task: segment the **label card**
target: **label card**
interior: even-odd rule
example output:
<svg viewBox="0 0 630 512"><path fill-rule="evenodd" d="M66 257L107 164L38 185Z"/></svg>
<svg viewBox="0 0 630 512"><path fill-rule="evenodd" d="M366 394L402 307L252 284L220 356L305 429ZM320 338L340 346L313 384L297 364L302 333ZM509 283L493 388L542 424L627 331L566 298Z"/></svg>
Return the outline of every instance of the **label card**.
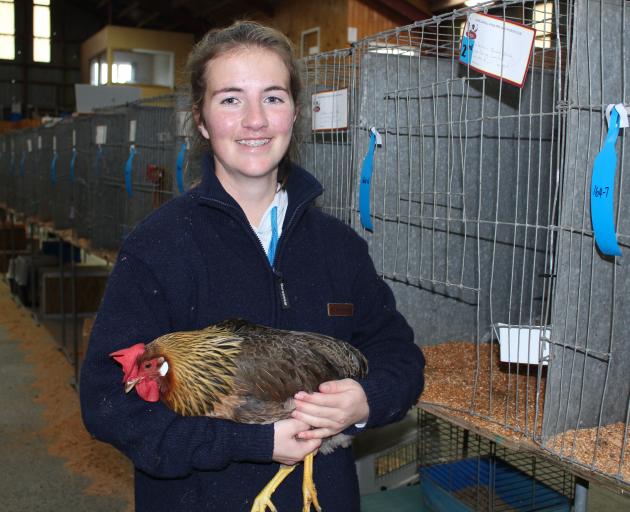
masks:
<svg viewBox="0 0 630 512"><path fill-rule="evenodd" d="M41 135L38 135L37 142L37 146L38 150L41 150L42 148L42 139Z"/></svg>
<svg viewBox="0 0 630 512"><path fill-rule="evenodd" d="M536 31L532 28L517 23L478 13L469 14L460 46L460 62L479 72L504 81L523 88L531 56Z"/></svg>
<svg viewBox="0 0 630 512"><path fill-rule="evenodd" d="M312 96L312 131L324 131L342 129L348 129L348 88L338 90L315 93Z"/></svg>
<svg viewBox="0 0 630 512"><path fill-rule="evenodd" d="M134 143L136 139L137 120L130 120L129 125L129 141L130 143Z"/></svg>
<svg viewBox="0 0 630 512"><path fill-rule="evenodd" d="M97 126L96 127L96 131L95 144L97 145L101 145L106 144L107 136L107 125L99 125Z"/></svg>
<svg viewBox="0 0 630 512"><path fill-rule="evenodd" d="M27 150L29 153L32 152L32 143L31 139L27 139Z"/></svg>

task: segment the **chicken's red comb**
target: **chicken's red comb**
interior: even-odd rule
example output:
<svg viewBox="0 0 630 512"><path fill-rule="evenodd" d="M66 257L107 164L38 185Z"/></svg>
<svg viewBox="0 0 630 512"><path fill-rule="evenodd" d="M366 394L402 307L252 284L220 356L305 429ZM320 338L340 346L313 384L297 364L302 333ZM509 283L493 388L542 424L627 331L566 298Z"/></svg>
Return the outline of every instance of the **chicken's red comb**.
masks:
<svg viewBox="0 0 630 512"><path fill-rule="evenodd" d="M109 354L110 357L114 358L117 362L121 364L124 373L123 382L125 382L132 378L137 371L136 363L138 358L145 350L145 346L142 342L129 347Z"/></svg>

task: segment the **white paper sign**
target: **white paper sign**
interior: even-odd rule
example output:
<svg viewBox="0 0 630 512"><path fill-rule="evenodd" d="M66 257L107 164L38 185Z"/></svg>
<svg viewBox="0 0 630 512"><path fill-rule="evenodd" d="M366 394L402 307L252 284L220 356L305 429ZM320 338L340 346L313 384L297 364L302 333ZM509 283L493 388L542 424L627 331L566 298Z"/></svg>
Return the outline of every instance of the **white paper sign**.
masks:
<svg viewBox="0 0 630 512"><path fill-rule="evenodd" d="M32 152L32 143L31 139L27 139L27 150L29 153Z"/></svg>
<svg viewBox="0 0 630 512"><path fill-rule="evenodd" d="M136 139L137 120L130 120L129 127L129 141L130 143L134 143Z"/></svg>
<svg viewBox="0 0 630 512"><path fill-rule="evenodd" d="M318 131L344 129L348 128L348 89L340 89L340 90L321 92L312 94L312 131Z"/></svg>
<svg viewBox="0 0 630 512"><path fill-rule="evenodd" d="M97 125L96 127L96 131L95 144L100 145L106 144L107 136L107 125Z"/></svg>
<svg viewBox="0 0 630 512"><path fill-rule="evenodd" d="M77 130L73 129L72 134L72 146L73 148L76 147L76 131Z"/></svg>
<svg viewBox="0 0 630 512"><path fill-rule="evenodd" d="M37 141L37 146L38 150L41 150L42 148L42 137L40 136L38 136Z"/></svg>
<svg viewBox="0 0 630 512"><path fill-rule="evenodd" d="M53 136L53 151L56 151L57 149L57 141L56 136Z"/></svg>
<svg viewBox="0 0 630 512"><path fill-rule="evenodd" d="M460 62L467 65L479 72L521 87L524 83L532 51L535 35L535 30L527 26L478 13L474 13L469 15L460 47Z"/></svg>

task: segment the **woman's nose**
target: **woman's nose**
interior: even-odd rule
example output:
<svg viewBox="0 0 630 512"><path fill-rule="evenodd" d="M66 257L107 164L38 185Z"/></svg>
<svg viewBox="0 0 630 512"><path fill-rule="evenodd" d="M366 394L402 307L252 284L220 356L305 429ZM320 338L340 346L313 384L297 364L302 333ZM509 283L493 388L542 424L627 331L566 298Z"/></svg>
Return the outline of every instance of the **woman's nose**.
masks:
<svg viewBox="0 0 630 512"><path fill-rule="evenodd" d="M257 103L250 103L245 110L245 114L243 120L243 126L254 130L258 130L267 126L267 119L265 111L263 106Z"/></svg>

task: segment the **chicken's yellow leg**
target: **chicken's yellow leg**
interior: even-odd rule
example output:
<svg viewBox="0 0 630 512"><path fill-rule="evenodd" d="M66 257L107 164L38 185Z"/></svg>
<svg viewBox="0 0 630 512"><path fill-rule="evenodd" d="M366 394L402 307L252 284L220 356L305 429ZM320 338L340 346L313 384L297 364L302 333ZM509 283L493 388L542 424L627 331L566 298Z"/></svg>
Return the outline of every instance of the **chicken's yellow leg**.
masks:
<svg viewBox="0 0 630 512"><path fill-rule="evenodd" d="M318 512L322 510L317 498L317 494L313 478L313 461L315 454L314 452L307 455L304 460L304 473L302 489L303 491L303 512L310 512L312 504Z"/></svg>
<svg viewBox="0 0 630 512"><path fill-rule="evenodd" d="M268 508L273 512L277 512L277 510L271 501L271 496L287 476L295 469L295 465L291 466L281 465L280 469L257 496L254 501L251 512L266 512Z"/></svg>

